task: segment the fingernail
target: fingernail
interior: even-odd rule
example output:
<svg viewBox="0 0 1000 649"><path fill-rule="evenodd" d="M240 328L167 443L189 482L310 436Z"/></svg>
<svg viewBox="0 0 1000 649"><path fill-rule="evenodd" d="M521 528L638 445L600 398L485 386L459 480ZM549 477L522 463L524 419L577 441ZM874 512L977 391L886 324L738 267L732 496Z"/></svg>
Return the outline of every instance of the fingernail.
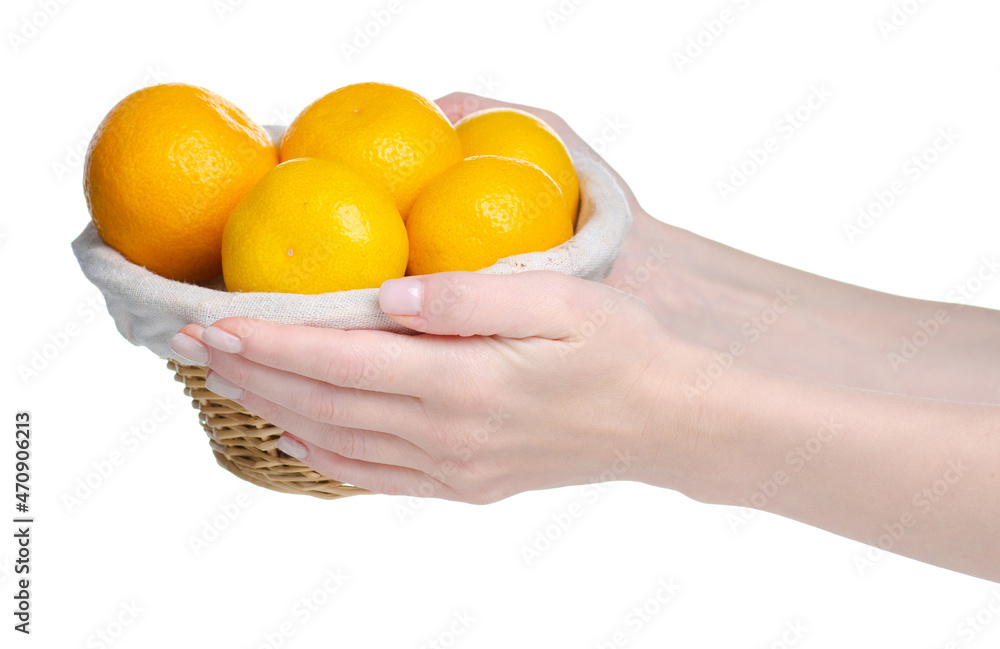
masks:
<svg viewBox="0 0 1000 649"><path fill-rule="evenodd" d="M243 344L241 339L234 334L219 327L211 326L202 331L202 338L205 344L218 350L223 352L236 354L243 351Z"/></svg>
<svg viewBox="0 0 1000 649"><path fill-rule="evenodd" d="M206 365L209 360L209 350L206 346L196 339L184 333L178 332L171 340L169 344L172 351L198 365Z"/></svg>
<svg viewBox="0 0 1000 649"><path fill-rule="evenodd" d="M297 459L304 459L308 454L308 448L298 440L286 433L280 436L277 445L278 449L291 456Z"/></svg>
<svg viewBox="0 0 1000 649"><path fill-rule="evenodd" d="M413 278L389 279L381 285L379 292L379 305L386 314L401 315L418 315L422 306L423 292L423 281Z"/></svg>
<svg viewBox="0 0 1000 649"><path fill-rule="evenodd" d="M242 399L246 393L244 389L236 385L214 372L209 372L206 378L206 382L205 386L208 390L225 399L236 400Z"/></svg>

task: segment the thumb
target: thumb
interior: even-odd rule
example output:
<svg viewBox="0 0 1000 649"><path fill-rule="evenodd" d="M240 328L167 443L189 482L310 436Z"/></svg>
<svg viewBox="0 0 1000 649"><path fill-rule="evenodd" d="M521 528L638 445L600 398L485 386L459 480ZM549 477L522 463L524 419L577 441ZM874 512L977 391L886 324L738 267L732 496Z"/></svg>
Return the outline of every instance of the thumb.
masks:
<svg viewBox="0 0 1000 649"><path fill-rule="evenodd" d="M496 335L513 338L539 337L557 339L572 337L586 318L589 311L600 310L615 292L603 285L552 271L527 271L511 275L496 275L468 272L449 272L387 280L379 290L379 306L393 320L412 329L430 334L469 336L480 335L487 336Z"/></svg>

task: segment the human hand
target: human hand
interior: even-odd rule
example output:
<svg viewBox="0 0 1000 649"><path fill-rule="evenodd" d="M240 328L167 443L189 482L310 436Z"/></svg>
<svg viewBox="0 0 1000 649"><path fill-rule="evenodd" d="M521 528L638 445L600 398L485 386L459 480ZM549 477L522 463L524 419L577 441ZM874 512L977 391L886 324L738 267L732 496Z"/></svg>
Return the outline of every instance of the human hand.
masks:
<svg viewBox="0 0 1000 649"><path fill-rule="evenodd" d="M286 325L229 317L206 329L190 324L171 343L176 352L210 368L207 387L286 431L278 447L324 475L380 493L428 496L484 504L529 490L620 479L652 482L664 474L674 476L671 486L682 488L699 473L692 461L694 405L677 395L698 354L665 333L643 302L607 286L550 272L525 272L510 277L454 272L386 281L380 292L380 305L396 322L426 334L414 336L378 331L346 331Z"/></svg>
<svg viewBox="0 0 1000 649"><path fill-rule="evenodd" d="M652 218L640 205L632 190L622 177L558 115L550 111L534 107L511 103L468 93L456 92L441 98L436 102L453 123L466 116L481 110L500 107L517 109L532 114L541 119L556 132L568 148L583 153L604 167L615 179L625 195L632 214L632 224L623 242L620 256L608 277L602 281L606 284L637 296L649 305L659 317L661 311L660 292L654 281L650 283L650 272L657 272L664 268L670 255L668 251L676 247L677 240L684 232ZM662 273L661 280L669 275Z"/></svg>
<svg viewBox="0 0 1000 649"><path fill-rule="evenodd" d="M1000 345L996 345L997 312L901 298L830 280L756 257L657 220L645 212L624 179L555 113L529 106L513 104L466 93L452 93L437 102L452 121L482 109L505 106L532 113L550 125L570 148L584 153L602 165L616 178L630 205L633 221L616 264L604 283L641 298L668 332L691 343L726 353L737 343L743 351L739 361L764 369L815 380L916 396L995 403L1000 382ZM922 351L919 363L907 363L902 373L899 363L908 361L902 341L922 330L914 328L941 310L948 316L948 332ZM895 361L887 361L887 350L895 352Z"/></svg>

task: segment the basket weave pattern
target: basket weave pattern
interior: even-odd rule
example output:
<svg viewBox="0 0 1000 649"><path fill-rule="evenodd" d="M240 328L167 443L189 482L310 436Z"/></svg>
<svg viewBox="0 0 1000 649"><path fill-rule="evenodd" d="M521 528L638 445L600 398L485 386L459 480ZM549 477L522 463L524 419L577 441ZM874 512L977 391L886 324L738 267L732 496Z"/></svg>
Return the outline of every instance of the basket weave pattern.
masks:
<svg viewBox="0 0 1000 649"><path fill-rule="evenodd" d="M220 466L246 481L271 490L295 494L305 494L324 499L333 499L372 492L334 480L322 475L276 448L278 439L284 431L248 412L232 401L220 397L207 389L205 383L207 368L198 366L185 366L168 360L168 368L174 371L176 380L185 384L185 394L193 399L192 406L200 411L199 419L210 440L210 444Z"/></svg>

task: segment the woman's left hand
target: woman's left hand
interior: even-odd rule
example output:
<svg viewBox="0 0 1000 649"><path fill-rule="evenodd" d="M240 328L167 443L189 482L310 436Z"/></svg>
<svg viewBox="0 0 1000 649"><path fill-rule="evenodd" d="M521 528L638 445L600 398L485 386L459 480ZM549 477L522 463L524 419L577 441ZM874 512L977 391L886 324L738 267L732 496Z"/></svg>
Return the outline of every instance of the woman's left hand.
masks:
<svg viewBox="0 0 1000 649"><path fill-rule="evenodd" d="M608 286L551 272L528 272L507 276L453 272L391 280L380 289L380 305L394 320L425 335L281 325L242 318L225 318L208 328L186 325L171 343L177 353L209 369L207 387L286 431L278 446L323 475L377 492L435 497L474 503L490 503L523 491L617 479L651 482L666 471L680 484L697 473L692 461L697 404L679 395L704 357L701 350L673 340L642 301Z"/></svg>

